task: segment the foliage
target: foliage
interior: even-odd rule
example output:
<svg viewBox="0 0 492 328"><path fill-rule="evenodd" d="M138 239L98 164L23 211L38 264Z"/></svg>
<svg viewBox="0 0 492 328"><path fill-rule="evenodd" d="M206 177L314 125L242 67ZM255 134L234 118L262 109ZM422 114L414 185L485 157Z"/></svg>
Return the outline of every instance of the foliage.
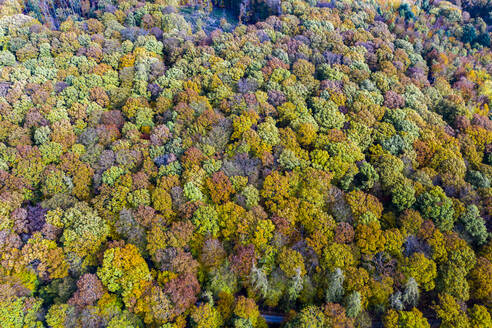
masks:
<svg viewBox="0 0 492 328"><path fill-rule="evenodd" d="M384 318L385 327L403 327L428 328L431 326L426 319L425 319L420 311L414 307L411 311L396 311L391 309L387 313Z"/></svg>
<svg viewBox="0 0 492 328"><path fill-rule="evenodd" d="M469 327L470 325L468 317L456 301L451 295L447 294L439 294L439 304L435 306L435 310L439 318L442 320L441 325L443 327Z"/></svg>
<svg viewBox="0 0 492 328"><path fill-rule="evenodd" d="M417 206L424 217L427 218L432 219L438 228L444 231L452 230L454 223L454 211L452 202L444 193L440 187L436 187L431 190L420 195L417 202Z"/></svg>
<svg viewBox="0 0 492 328"><path fill-rule="evenodd" d="M480 216L478 208L474 205L469 205L466 209L465 213L463 213L460 219L464 226L465 230L471 237L474 242L480 245L484 244L486 242L488 235L484 220Z"/></svg>
<svg viewBox="0 0 492 328"><path fill-rule="evenodd" d="M435 285L435 279L437 275L436 270L436 265L434 261L427 259L423 253L415 253L410 257L406 258L403 263L401 269L404 274L409 278L407 279L413 278L424 290L428 291L434 289Z"/></svg>
<svg viewBox="0 0 492 328"><path fill-rule="evenodd" d="M368 327L381 321L388 327L427 327L436 320L444 327L490 327L492 264L490 229L492 161L491 1L327 1L305 0L214 1L91 1L5 0L0 5L0 327L265 327L264 311L282 312L287 327Z"/></svg>
<svg viewBox="0 0 492 328"><path fill-rule="evenodd" d="M132 301L140 296L144 287L146 282L150 281L151 277L147 264L138 251L136 247L131 244L125 245L127 246L111 248L105 251L102 265L98 271L98 276L109 291L121 294L126 305L130 305Z"/></svg>
<svg viewBox="0 0 492 328"><path fill-rule="evenodd" d="M63 224L64 230L61 240L67 252L72 252L81 257L94 254L109 234L109 226L95 211L85 203L79 202L73 207L67 210L61 219L61 223Z"/></svg>
<svg viewBox="0 0 492 328"><path fill-rule="evenodd" d="M330 276L329 279L328 287L326 291L326 302L331 303L340 303L341 300L344 294L343 283L345 278L343 273L340 268L336 268Z"/></svg>
<svg viewBox="0 0 492 328"><path fill-rule="evenodd" d="M346 297L345 303L347 315L349 318L353 318L357 316L360 313L362 305L361 304L361 296L359 292L355 291L350 294Z"/></svg>

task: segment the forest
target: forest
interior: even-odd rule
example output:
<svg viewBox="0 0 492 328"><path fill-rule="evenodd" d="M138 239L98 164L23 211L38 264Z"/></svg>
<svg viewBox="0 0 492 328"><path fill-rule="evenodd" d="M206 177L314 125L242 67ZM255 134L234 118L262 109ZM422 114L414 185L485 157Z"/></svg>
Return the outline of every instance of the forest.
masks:
<svg viewBox="0 0 492 328"><path fill-rule="evenodd" d="M373 328L492 328L492 50L492 0L0 0L0 328Z"/></svg>

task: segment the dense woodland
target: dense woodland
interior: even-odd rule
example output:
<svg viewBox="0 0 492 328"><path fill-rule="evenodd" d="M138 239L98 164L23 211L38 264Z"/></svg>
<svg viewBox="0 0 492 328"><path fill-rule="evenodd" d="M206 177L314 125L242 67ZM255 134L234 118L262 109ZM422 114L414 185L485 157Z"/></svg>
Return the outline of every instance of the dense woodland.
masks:
<svg viewBox="0 0 492 328"><path fill-rule="evenodd" d="M285 328L403 327L492 328L492 249L491 232L492 187L492 58L491 45L492 0L355 1L301 0L208 1L162 0L0 0L0 328L145 328L267 328L264 312L282 314ZM216 16L216 10L227 10L236 20Z"/></svg>

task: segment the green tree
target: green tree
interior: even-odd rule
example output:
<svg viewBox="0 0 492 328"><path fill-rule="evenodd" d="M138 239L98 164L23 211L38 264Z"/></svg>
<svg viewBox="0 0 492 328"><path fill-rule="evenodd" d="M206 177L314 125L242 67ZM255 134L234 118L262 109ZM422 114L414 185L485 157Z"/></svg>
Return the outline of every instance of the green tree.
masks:
<svg viewBox="0 0 492 328"><path fill-rule="evenodd" d="M469 286L466 278L467 272L466 268L465 268L450 261L450 262L443 265L439 270L438 289L443 292L447 293L460 300L468 301L469 297Z"/></svg>
<svg viewBox="0 0 492 328"><path fill-rule="evenodd" d="M286 327L291 328L321 328L326 327L325 324L326 319L324 314L322 310L318 307L313 305L304 308L297 314L293 320L287 323Z"/></svg>
<svg viewBox="0 0 492 328"><path fill-rule="evenodd" d="M396 208L400 211L410 208L414 204L416 200L415 195L415 191L411 184L409 179L405 179L396 183L391 190L392 197L392 201Z"/></svg>
<svg viewBox="0 0 492 328"><path fill-rule="evenodd" d="M473 307L468 309L469 319L470 317L470 323L471 327L483 328L490 327L492 326L492 321L491 316L489 312L486 307L481 305L475 304Z"/></svg>
<svg viewBox="0 0 492 328"><path fill-rule="evenodd" d="M106 288L110 291L122 295L124 301L127 306L131 305L137 299L141 296L147 282L151 281L151 277L149 269L146 262L142 257L135 246L131 244L128 244L123 247L116 247L107 249L104 253L102 266L98 269L97 274Z"/></svg>
<svg viewBox="0 0 492 328"><path fill-rule="evenodd" d="M12 295L5 297L2 294L2 300L0 300L0 326L7 328L42 328L43 324L39 319L43 300L32 297L16 297Z"/></svg>
<svg viewBox="0 0 492 328"><path fill-rule="evenodd" d="M361 294L357 291L355 291L350 294L347 297L345 301L346 312L348 317L351 318L355 318L361 312L362 308L361 299Z"/></svg>
<svg viewBox="0 0 492 328"><path fill-rule="evenodd" d="M78 202L64 213L61 219L64 229L61 239L63 243L65 251L75 253L78 257L83 258L87 256L94 256L101 245L105 241L109 234L109 226L105 220L98 215L98 213L85 202Z"/></svg>
<svg viewBox="0 0 492 328"><path fill-rule="evenodd" d="M338 109L335 103L331 101L327 101L321 98L313 98L313 107L314 117L320 128L320 132L326 132L332 128L341 129L345 121L345 116Z"/></svg>
<svg viewBox="0 0 492 328"><path fill-rule="evenodd" d="M466 328L470 327L470 323L468 317L457 302L451 295L444 293L444 294L438 294L439 302L434 308L438 316L441 320L441 327L446 328Z"/></svg>
<svg viewBox="0 0 492 328"><path fill-rule="evenodd" d="M323 254L322 261L322 265L325 270L333 271L337 267L343 270L347 267L354 265L356 261L352 252L349 246L344 244L332 243L324 249Z"/></svg>
<svg viewBox="0 0 492 328"><path fill-rule="evenodd" d="M326 302L331 303L340 303L343 297L344 293L343 283L345 278L343 272L340 268L336 268L329 277L328 286L326 290Z"/></svg>
<svg viewBox="0 0 492 328"><path fill-rule="evenodd" d="M215 210L213 206L205 205L197 209L193 215L192 221L195 226L198 233L206 235L208 234L212 236L216 236L219 231L218 218L218 214L216 210Z"/></svg>
<svg viewBox="0 0 492 328"><path fill-rule="evenodd" d="M429 259L427 259L423 253L415 253L410 256L404 259L401 268L402 273L409 279L414 278L417 283L426 291L431 290L435 288L435 279L437 275L436 267L436 263Z"/></svg>
<svg viewBox="0 0 492 328"><path fill-rule="evenodd" d="M372 188L379 179L379 175L376 170L371 164L367 162L363 162L361 166L359 168L359 173L356 174L355 179L356 183L361 186L359 187L364 190L368 190Z"/></svg>
<svg viewBox="0 0 492 328"><path fill-rule="evenodd" d="M487 228L486 228L484 219L480 215L478 208L473 204L467 206L466 211L460 216L460 220L463 224L466 232L476 244L480 245L484 244L487 240L488 236Z"/></svg>
<svg viewBox="0 0 492 328"><path fill-rule="evenodd" d="M452 229L454 225L454 211L452 202L445 194L441 188L437 186L419 196L416 204L422 215L427 218L432 219L438 228L443 231L447 231Z"/></svg>
<svg viewBox="0 0 492 328"><path fill-rule="evenodd" d="M210 303L206 303L197 307L193 310L191 314L191 318L195 323L197 328L217 328L222 326L222 319L220 314Z"/></svg>
<svg viewBox="0 0 492 328"><path fill-rule="evenodd" d="M389 328L430 328L430 325L426 319L419 310L414 307L411 311L397 311L390 309L386 314L384 318L384 327Z"/></svg>
<svg viewBox="0 0 492 328"><path fill-rule="evenodd" d="M199 188L192 182L188 182L184 185L183 192L184 190L184 194L189 200L194 201L202 200L203 199L203 195Z"/></svg>

